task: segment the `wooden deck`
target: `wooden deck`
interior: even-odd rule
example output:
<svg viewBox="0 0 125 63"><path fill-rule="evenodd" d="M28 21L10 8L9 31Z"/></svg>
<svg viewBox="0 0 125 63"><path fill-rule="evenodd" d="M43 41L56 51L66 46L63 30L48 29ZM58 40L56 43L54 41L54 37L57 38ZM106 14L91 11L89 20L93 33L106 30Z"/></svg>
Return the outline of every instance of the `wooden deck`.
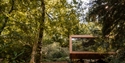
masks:
<svg viewBox="0 0 125 63"><path fill-rule="evenodd" d="M108 55L114 55L116 53L114 52L109 52L105 53L93 52L71 52L70 54L70 58L73 59L99 59L103 58Z"/></svg>
<svg viewBox="0 0 125 63"><path fill-rule="evenodd" d="M73 51L72 40L74 38L78 38L89 39L93 39L98 38L91 35L71 35L69 39L69 49L70 59L99 59L107 57L109 55L114 55L116 53L114 52L109 52L111 51L107 52L102 52L104 53L100 52L96 52L82 51ZM92 40L92 42L93 42L93 41Z"/></svg>

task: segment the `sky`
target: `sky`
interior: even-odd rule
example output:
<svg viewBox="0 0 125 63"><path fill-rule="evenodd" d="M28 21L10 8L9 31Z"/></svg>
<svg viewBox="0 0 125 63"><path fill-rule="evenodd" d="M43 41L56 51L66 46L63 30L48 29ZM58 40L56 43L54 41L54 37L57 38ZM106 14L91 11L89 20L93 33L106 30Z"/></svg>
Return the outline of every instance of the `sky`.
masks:
<svg viewBox="0 0 125 63"><path fill-rule="evenodd" d="M84 21L86 14L88 11L89 5L86 4L89 3L90 0L81 0L83 2L80 7L82 9L77 9L77 11L81 14L81 17L79 17L81 23ZM67 0L67 1L70 5L72 1L73 3L73 0ZM80 0L76 0L78 2L80 2ZM79 12L79 11L80 11L81 12Z"/></svg>
<svg viewBox="0 0 125 63"><path fill-rule="evenodd" d="M87 2L88 4L90 0L81 0L83 2L84 2L81 6L81 8L87 8L86 9L86 10L84 9L85 13L87 12L85 11L88 11L88 7L90 6L86 5ZM68 3L71 4L71 2L74 0L67 0ZM80 0L76 0L78 2L79 1L80 2Z"/></svg>

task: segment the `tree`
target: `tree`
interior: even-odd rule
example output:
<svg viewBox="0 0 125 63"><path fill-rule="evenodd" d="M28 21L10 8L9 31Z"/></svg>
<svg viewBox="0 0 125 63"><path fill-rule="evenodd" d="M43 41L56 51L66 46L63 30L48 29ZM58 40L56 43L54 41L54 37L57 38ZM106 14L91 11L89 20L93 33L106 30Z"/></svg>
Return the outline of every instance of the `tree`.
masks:
<svg viewBox="0 0 125 63"><path fill-rule="evenodd" d="M37 58L38 58L36 62L37 63L41 63L42 57L42 52L41 54L42 50L41 52L42 46L42 42L44 30L44 26L45 18L45 7L44 0L41 0L41 5L42 11L41 12L42 16L41 14L41 20L38 22L40 23L39 30L39 34L38 41L37 54Z"/></svg>
<svg viewBox="0 0 125 63"><path fill-rule="evenodd" d="M92 17L89 19L97 18L99 21L100 22L102 23L103 27L102 29L103 35L104 36L113 34L115 37L116 38L121 37L119 38L123 37L124 32L123 28L124 30L124 21L125 19L123 18L124 16L124 7L123 9L124 5L124 1L116 1L118 0L112 1L113 0L108 1L104 1L100 0L101 1L96 0L98 1L93 1L96 3L91 7L93 8L89 11L91 11L89 16Z"/></svg>
<svg viewBox="0 0 125 63"><path fill-rule="evenodd" d="M74 7L72 6L65 1L67 0L52 0L50 1L45 1L47 2L46 7L46 12L47 16L46 19L46 23L45 28L46 26L45 33L46 36L46 33L49 34L49 39L52 39L53 42L60 42L60 45L64 46L68 46L68 40L67 42L69 35L74 34L76 34L75 28L78 28L79 21L76 14L75 15L75 10L71 9ZM62 41L65 40L67 41Z"/></svg>
<svg viewBox="0 0 125 63"><path fill-rule="evenodd" d="M98 19L98 22L102 24L103 27L102 30L103 35L101 35L105 38L103 39L106 40L106 37L110 39L109 43L113 46L111 47L117 50L123 48L125 45L124 46L125 39L124 41L125 33L124 35L125 29L124 31L125 27L125 17L124 19L125 15L125 7L124 9L125 5L125 1L123 0L118 1L120 0L94 0L91 9L90 7L90 12L89 17L91 18L88 18L92 21L97 21Z"/></svg>
<svg viewBox="0 0 125 63"><path fill-rule="evenodd" d="M8 62L15 63L25 62L36 63L40 63L42 60L42 44L45 43L49 43L59 42L59 45L62 47L68 47L68 45L69 35L76 34L91 34L90 30L88 29L94 29L95 24L94 26L91 22L87 24L79 22L81 21L79 18L79 14L76 8L78 2L75 2L75 0L74 1L73 5L67 3L67 0L26 0L0 0L0 13L1 11L0 18L0 57L3 58L3 63L10 63ZM83 10L82 8L81 10ZM30 56L31 54L31 58ZM62 53L61 54L62 56Z"/></svg>
<svg viewBox="0 0 125 63"><path fill-rule="evenodd" d="M38 38L36 42L34 42L34 45L32 51L30 63L41 63L42 55L41 51L42 53L41 49L42 51L42 43L44 30L45 14L45 5L44 0L39 1L37 2L41 2L40 6L41 4L41 14L39 18L37 19L39 19L38 22L40 24L38 30L38 37L36 38Z"/></svg>
<svg viewBox="0 0 125 63"><path fill-rule="evenodd" d="M38 13L35 12L39 11L39 6L37 6L35 5L36 1L32 1L28 0L29 1L21 0L15 0L17 1L9 0L1 0L0 5L1 8L0 13L1 11L0 18L0 31L1 35L0 33L0 39L3 41L0 41L0 48L1 52L0 53L0 57L3 58L3 63L5 63L6 61L6 63L10 62L14 63L15 62L29 62L30 54L32 46L32 42L33 43L35 42L37 38L36 36L38 31L37 28L38 30L38 24L39 26L38 22L36 22L38 16L39 16L40 12Z"/></svg>

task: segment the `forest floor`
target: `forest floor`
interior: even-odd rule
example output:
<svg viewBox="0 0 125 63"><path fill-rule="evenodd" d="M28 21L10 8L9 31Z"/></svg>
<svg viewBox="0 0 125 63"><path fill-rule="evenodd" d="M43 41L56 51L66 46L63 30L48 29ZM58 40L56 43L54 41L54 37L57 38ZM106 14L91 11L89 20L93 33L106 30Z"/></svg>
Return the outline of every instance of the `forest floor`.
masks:
<svg viewBox="0 0 125 63"><path fill-rule="evenodd" d="M69 63L67 61L63 61L61 62L41 62L44 63ZM78 62L73 62L76 63L80 63ZM84 63L88 63L90 62L86 62Z"/></svg>
<svg viewBox="0 0 125 63"><path fill-rule="evenodd" d="M69 63L66 61L62 61L60 62L41 62L44 63Z"/></svg>

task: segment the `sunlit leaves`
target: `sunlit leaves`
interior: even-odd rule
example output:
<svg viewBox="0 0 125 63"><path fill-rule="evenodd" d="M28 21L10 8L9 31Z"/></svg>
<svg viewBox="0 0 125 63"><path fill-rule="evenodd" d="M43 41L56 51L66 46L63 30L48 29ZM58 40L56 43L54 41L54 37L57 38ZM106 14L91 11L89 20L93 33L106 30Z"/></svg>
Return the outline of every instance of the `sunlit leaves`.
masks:
<svg viewBox="0 0 125 63"><path fill-rule="evenodd" d="M3 4L0 4L1 9L0 10L1 14L0 15L0 29L1 34L0 36L3 41L0 41L0 45L2 45L1 47L5 47L8 49L2 48L1 48L2 52L0 52L1 53L3 53L0 55L4 55L4 56L8 61L12 59L10 59L10 57L17 57L12 55L16 53L14 53L12 52L16 52L17 54L17 55L21 53L22 53L20 49L21 49L26 52L30 50L32 49L31 48L27 48L30 47L31 47L36 40L36 36L38 31L39 23L37 22L41 13L39 9L39 4L38 6L34 0L33 1L27 0L28 1L21 0L17 0L13 2L8 0L4 0L3 2L0 2L1 3ZM26 51L26 50L22 48L25 48L30 49ZM29 54L28 52L29 57L31 52L31 50ZM4 1L9 1L5 3L4 2ZM11 51L12 53L13 54L9 54ZM17 63L19 60L19 59L17 60L16 61ZM20 56L20 59L21 59L22 56ZM1 29L1 27L2 27L4 28ZM7 55L9 55L9 58L8 57ZM16 60L11 60L13 61L14 61ZM8 45L7 47L5 46ZM28 47L24 47L27 46L28 46ZM6 61L5 58L4 60ZM6 23L5 21L6 19ZM25 58L24 56L23 58ZM24 59L23 61L25 61ZM3 25L4 24L6 25ZM9 49L10 48L12 49ZM4 53L5 52L7 53Z"/></svg>

